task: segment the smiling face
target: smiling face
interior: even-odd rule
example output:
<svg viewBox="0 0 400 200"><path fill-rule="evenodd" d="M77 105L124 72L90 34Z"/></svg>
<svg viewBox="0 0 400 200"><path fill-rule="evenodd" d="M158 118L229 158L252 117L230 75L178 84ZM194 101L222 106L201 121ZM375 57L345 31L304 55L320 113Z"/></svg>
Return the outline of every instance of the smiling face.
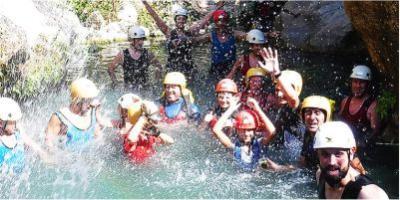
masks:
<svg viewBox="0 0 400 200"><path fill-rule="evenodd" d="M255 44L251 43L250 46L251 52L255 55L260 56L260 52L264 46L264 44Z"/></svg>
<svg viewBox="0 0 400 200"><path fill-rule="evenodd" d="M259 76L252 76L251 78L250 76L249 82L249 86L250 90L254 91L261 90L263 85L263 77Z"/></svg>
<svg viewBox="0 0 400 200"><path fill-rule="evenodd" d="M15 133L16 129L16 121L1 121L0 119L0 123L1 127L3 133L1 134L10 135L11 135Z"/></svg>
<svg viewBox="0 0 400 200"><path fill-rule="evenodd" d="M233 93L227 92L221 92L217 93L217 102L220 108L225 109L229 108L231 99L233 98Z"/></svg>
<svg viewBox="0 0 400 200"><path fill-rule="evenodd" d="M143 48L144 40L144 38L138 38L134 39L130 39L131 45L132 47L139 50Z"/></svg>
<svg viewBox="0 0 400 200"><path fill-rule="evenodd" d="M184 29L187 19L187 17L185 16L179 15L175 17L175 24L178 29Z"/></svg>
<svg viewBox="0 0 400 200"><path fill-rule="evenodd" d="M325 122L325 114L321 109L315 108L304 108L303 113L303 117L306 128L308 132L315 133L319 129L317 128Z"/></svg>
<svg viewBox="0 0 400 200"><path fill-rule="evenodd" d="M168 103L176 102L182 96L180 87L179 85L167 84L165 86L165 96Z"/></svg>
<svg viewBox="0 0 400 200"><path fill-rule="evenodd" d="M237 129L237 132L239 141L243 142L245 144L250 144L254 136L254 130L252 129Z"/></svg>
<svg viewBox="0 0 400 200"><path fill-rule="evenodd" d="M361 97L366 93L369 81L365 80L357 79L352 78L354 79L351 79L351 86L352 94L356 97Z"/></svg>
<svg viewBox="0 0 400 200"><path fill-rule="evenodd" d="M340 182L346 175L349 169L349 158L350 156L348 155L349 151L344 149L332 148L327 148L325 149L318 149L318 152L317 150L319 161L320 161L321 175L323 175L327 183L332 187L337 188L340 186Z"/></svg>

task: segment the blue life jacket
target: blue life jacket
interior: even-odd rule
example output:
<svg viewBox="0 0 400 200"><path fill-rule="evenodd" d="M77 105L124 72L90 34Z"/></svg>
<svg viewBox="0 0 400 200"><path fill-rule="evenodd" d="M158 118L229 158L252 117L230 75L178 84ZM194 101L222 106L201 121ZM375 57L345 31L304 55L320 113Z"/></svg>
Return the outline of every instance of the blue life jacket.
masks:
<svg viewBox="0 0 400 200"><path fill-rule="evenodd" d="M211 37L212 49L211 53L212 57L212 64L214 65L218 64L231 62L233 63L236 59L236 51L235 40L234 35L230 34L229 38L226 42L222 43L219 41L215 30L214 30L212 31L211 32Z"/></svg>
<svg viewBox="0 0 400 200"><path fill-rule="evenodd" d="M165 116L170 119L179 118L181 118L180 113L182 116L182 112L184 112L186 117L188 117L195 120L200 117L200 110L198 106L194 104L191 104L190 108L191 112L191 114L189 117L187 110L186 104L184 99L180 97L176 102L165 104L164 108Z"/></svg>
<svg viewBox="0 0 400 200"><path fill-rule="evenodd" d="M250 171L256 168L257 167L262 154L262 148L261 139L255 139L252 141L251 148L251 155L250 153L251 158L250 162L243 160L246 159L242 157L242 153L241 146L242 146L239 140L237 139L236 139L233 153L236 164L242 168L242 169Z"/></svg>
<svg viewBox="0 0 400 200"><path fill-rule="evenodd" d="M67 126L67 130L66 133L67 139L65 144L68 149L80 149L85 146L86 146L88 142L94 139L94 134L97 121L96 120L96 110L92 108L91 115L91 125L85 130L80 129L74 125L59 111L55 113L59 118L63 124Z"/></svg>
<svg viewBox="0 0 400 200"><path fill-rule="evenodd" d="M18 173L22 171L25 165L25 154L24 145L20 134L18 130L15 134L15 135L17 142L16 146L14 148L10 148L6 146L1 142L0 143L0 166L6 165L15 172Z"/></svg>

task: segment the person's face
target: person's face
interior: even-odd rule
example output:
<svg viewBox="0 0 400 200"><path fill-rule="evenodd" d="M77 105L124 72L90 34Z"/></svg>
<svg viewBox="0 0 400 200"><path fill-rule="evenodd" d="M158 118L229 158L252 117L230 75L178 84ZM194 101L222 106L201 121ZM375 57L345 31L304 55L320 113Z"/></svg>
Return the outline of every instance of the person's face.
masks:
<svg viewBox="0 0 400 200"><path fill-rule="evenodd" d="M254 130L248 129L237 129L238 137L238 139L242 142L246 144L250 144L254 136Z"/></svg>
<svg viewBox="0 0 400 200"><path fill-rule="evenodd" d="M128 113L127 109L122 108L119 104L117 109L121 119L127 119Z"/></svg>
<svg viewBox="0 0 400 200"><path fill-rule="evenodd" d="M260 55L260 51L261 51L264 45L265 44L251 44L250 46L252 53L256 55Z"/></svg>
<svg viewBox="0 0 400 200"><path fill-rule="evenodd" d="M83 115L87 113L90 110L91 106L91 102L94 100L90 98L86 98L88 99L81 99L77 104L78 107L80 111L80 114Z"/></svg>
<svg viewBox="0 0 400 200"><path fill-rule="evenodd" d="M362 97L365 93L367 89L369 81L365 80L357 79L351 79L351 88L352 92L355 97Z"/></svg>
<svg viewBox="0 0 400 200"><path fill-rule="evenodd" d="M317 130L319 126L320 126L324 123L325 119L325 115L323 111L321 109L315 108L305 108L303 112L304 121L307 131L312 133L316 133Z"/></svg>
<svg viewBox="0 0 400 200"><path fill-rule="evenodd" d="M6 135L11 135L15 133L16 129L16 121L1 121L1 128L3 129L3 133Z"/></svg>
<svg viewBox="0 0 400 200"><path fill-rule="evenodd" d="M253 90L254 91L262 89L263 83L263 77L259 76L252 76L251 78L250 76L249 82L249 86L250 90Z"/></svg>
<svg viewBox="0 0 400 200"><path fill-rule="evenodd" d="M228 20L224 18L220 19L215 23L217 29L223 29L227 27Z"/></svg>
<svg viewBox="0 0 400 200"><path fill-rule="evenodd" d="M221 92L217 94L217 102L220 108L225 109L229 108L231 99L233 98L233 94L229 92Z"/></svg>
<svg viewBox="0 0 400 200"><path fill-rule="evenodd" d="M175 20L176 26L177 28L182 29L184 28L187 20L188 19L184 16L176 16Z"/></svg>
<svg viewBox="0 0 400 200"><path fill-rule="evenodd" d="M166 85L165 86L165 94L167 102L174 102L178 100L181 96L181 92L180 87L179 85L174 85L168 84Z"/></svg>
<svg viewBox="0 0 400 200"><path fill-rule="evenodd" d="M349 169L349 159L348 150L335 148L328 148L326 149L318 149L317 154L318 152L318 156L320 163L321 172L324 177L329 185L336 188L340 186L340 182L346 175Z"/></svg>
<svg viewBox="0 0 400 200"><path fill-rule="evenodd" d="M135 38L137 39L133 39L129 40L131 41L131 46L135 47L134 48L139 50L143 48L144 40L144 38Z"/></svg>

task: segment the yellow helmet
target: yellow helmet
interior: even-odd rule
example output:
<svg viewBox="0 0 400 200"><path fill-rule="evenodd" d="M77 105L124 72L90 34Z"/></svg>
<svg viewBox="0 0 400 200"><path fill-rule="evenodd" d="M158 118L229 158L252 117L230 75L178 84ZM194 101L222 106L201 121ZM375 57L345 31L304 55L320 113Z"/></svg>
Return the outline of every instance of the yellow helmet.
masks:
<svg viewBox="0 0 400 200"><path fill-rule="evenodd" d="M128 119L131 124L135 125L139 118L142 114L142 102L136 102L132 104L131 104L129 108L128 109Z"/></svg>
<svg viewBox="0 0 400 200"><path fill-rule="evenodd" d="M70 94L73 102L83 98L93 98L97 96L99 92L99 91L93 82L85 78L78 78L71 83L70 88Z"/></svg>
<svg viewBox="0 0 400 200"><path fill-rule="evenodd" d="M168 84L173 85L179 85L181 88L182 89L186 88L187 83L186 80L185 75L180 72L170 72L168 73L167 73L164 79L163 83L164 85Z"/></svg>
<svg viewBox="0 0 400 200"><path fill-rule="evenodd" d="M314 96L309 96L303 100L302 104L301 105L301 116L304 121L304 109L307 108L317 108L323 110L325 113L325 122L330 121L331 119L332 110L331 107L331 100L323 96L322 96L312 95Z"/></svg>
<svg viewBox="0 0 400 200"><path fill-rule="evenodd" d="M267 74L267 72L263 69L259 67L253 67L249 69L246 74L246 79L248 79L253 76L266 76Z"/></svg>
<svg viewBox="0 0 400 200"><path fill-rule="evenodd" d="M0 100L0 120L5 121L16 121L22 118L22 113L19 105L17 102L10 98L5 97L1 97Z"/></svg>
<svg viewBox="0 0 400 200"><path fill-rule="evenodd" d="M302 90L303 81L301 76L298 72L291 70L286 70L282 71L280 76L279 79L280 80L285 83L290 84L293 88L297 95L298 96L299 96Z"/></svg>

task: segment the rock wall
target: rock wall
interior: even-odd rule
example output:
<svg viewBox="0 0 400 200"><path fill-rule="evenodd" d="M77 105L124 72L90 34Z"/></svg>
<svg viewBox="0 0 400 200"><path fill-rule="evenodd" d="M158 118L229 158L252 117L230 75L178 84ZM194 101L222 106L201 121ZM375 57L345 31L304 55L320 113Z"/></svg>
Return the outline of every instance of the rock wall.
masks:
<svg viewBox="0 0 400 200"><path fill-rule="evenodd" d="M354 27L361 36L368 50L374 64L380 72L384 74L384 79L389 83L387 86L398 95L399 87L398 88L399 72L399 13L399 1L345 1L344 4L346 13L349 17Z"/></svg>
<svg viewBox="0 0 400 200"><path fill-rule="evenodd" d="M328 52L341 53L353 53L361 51L364 47L361 43L361 40L356 37L351 37L354 32L350 20L346 15L343 6L343 2L339 1L296 1L292 2L287 2L282 10L287 10L297 15L295 16L283 12L276 18L276 29L280 31L285 44L290 48L300 49L304 51L324 53ZM349 44L348 38L355 38Z"/></svg>
<svg viewBox="0 0 400 200"><path fill-rule="evenodd" d="M82 27L76 15L71 11L65 1L45 1L20 0L16 1L0 1L0 95L10 96L20 99L25 99L36 95L48 88L59 83L63 77L65 70L72 67L83 67L87 49L82 44L87 34L86 29Z"/></svg>

